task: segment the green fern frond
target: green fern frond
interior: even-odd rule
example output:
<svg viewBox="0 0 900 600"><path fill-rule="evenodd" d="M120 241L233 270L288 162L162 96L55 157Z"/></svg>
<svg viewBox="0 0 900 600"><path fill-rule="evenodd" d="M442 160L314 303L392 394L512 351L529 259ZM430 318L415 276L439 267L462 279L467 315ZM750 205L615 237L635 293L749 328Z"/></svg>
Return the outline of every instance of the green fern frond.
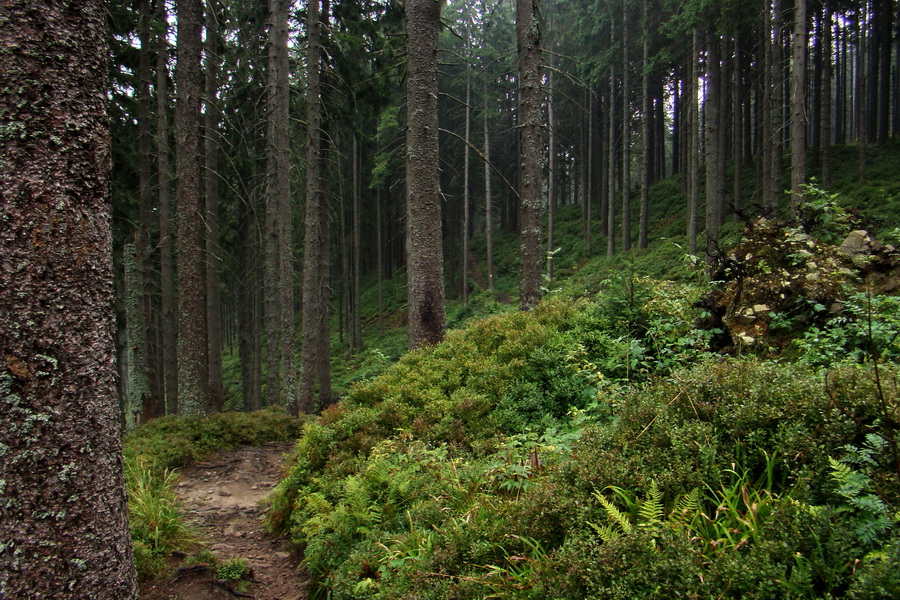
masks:
<svg viewBox="0 0 900 600"><path fill-rule="evenodd" d="M622 532L627 534L632 531L632 525L627 515L619 510L614 504L599 492L594 491L594 495L602 505L609 519L616 525L618 525Z"/></svg>
<svg viewBox="0 0 900 600"><path fill-rule="evenodd" d="M641 506L638 510L638 516L640 519L641 527L651 527L655 525L659 525L662 521L663 513L662 492L659 491L659 487L655 481L650 481L650 490L647 490L647 497L641 502Z"/></svg>
<svg viewBox="0 0 900 600"><path fill-rule="evenodd" d="M589 521L588 524L601 539L604 543L608 543L620 536L619 531L614 528L612 524L600 525Z"/></svg>
<svg viewBox="0 0 900 600"><path fill-rule="evenodd" d="M669 517L670 521L679 525L688 526L692 524L702 513L702 508L700 500L700 488L694 488L688 493L681 496L676 503Z"/></svg>

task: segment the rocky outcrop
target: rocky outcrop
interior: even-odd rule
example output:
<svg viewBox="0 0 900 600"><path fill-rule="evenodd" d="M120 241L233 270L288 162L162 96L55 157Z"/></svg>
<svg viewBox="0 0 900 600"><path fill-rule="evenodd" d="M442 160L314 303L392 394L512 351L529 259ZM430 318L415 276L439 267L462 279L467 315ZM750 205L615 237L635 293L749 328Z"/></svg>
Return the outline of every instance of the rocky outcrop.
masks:
<svg viewBox="0 0 900 600"><path fill-rule="evenodd" d="M881 244L864 230L853 231L840 246L826 244L800 229L780 226L774 222L761 219L745 231L745 238L723 260L714 278L720 285L701 302L721 321L715 325L727 333L732 346L736 348L751 346L778 350L788 344L795 333L815 323L823 323L841 311L847 291L867 284L875 293L891 293L900 289L899 269L900 257L893 246Z"/></svg>

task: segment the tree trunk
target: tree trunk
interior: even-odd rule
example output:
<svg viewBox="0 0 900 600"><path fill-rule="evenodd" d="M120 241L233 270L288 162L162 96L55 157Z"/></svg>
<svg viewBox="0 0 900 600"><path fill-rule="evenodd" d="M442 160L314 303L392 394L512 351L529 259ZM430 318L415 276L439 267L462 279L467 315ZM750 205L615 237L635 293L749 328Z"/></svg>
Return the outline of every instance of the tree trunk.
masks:
<svg viewBox="0 0 900 600"><path fill-rule="evenodd" d="M705 150L706 164L706 259L708 264L717 257L718 234L722 210L721 194L725 184L721 179L721 162L723 158L720 153L721 137L724 133L722 129L721 108L722 84L720 56L720 38L712 28L707 32L707 91L704 104L706 133L706 146Z"/></svg>
<svg viewBox="0 0 900 600"><path fill-rule="evenodd" d="M558 190L559 182L558 175L556 106L554 96L554 82L553 59L551 54L548 78L548 97L547 104L549 133L548 164L548 207L547 230L547 269L546 274L548 282L553 280L554 274L553 269L554 253L555 213L558 203Z"/></svg>
<svg viewBox="0 0 900 600"><path fill-rule="evenodd" d="M143 274L140 268L140 256L134 243L127 243L123 250L123 257L125 281L125 301L127 344L127 385L124 405L126 429L131 429L145 421L144 406L149 403L150 395L148 371L148 358L146 332L144 325L145 318L143 301L144 297L143 291L144 287Z"/></svg>
<svg viewBox="0 0 900 600"><path fill-rule="evenodd" d="M408 0L405 9L408 66L407 83L407 155L406 159L407 227L407 284L409 335L409 345L411 349L440 342L444 338L446 323L444 302L443 267L441 229L441 204L438 171L437 70L437 46L441 4L436 0Z"/></svg>
<svg viewBox="0 0 900 600"><path fill-rule="evenodd" d="M610 61L609 76L608 129L607 158L608 168L607 183L608 187L606 219L607 227L607 258L615 256L615 219L616 175L615 171L616 157L616 140L615 133L616 129L615 116L616 97L615 88L615 74L612 60ZM615 44L614 20L610 23L610 42L611 46Z"/></svg>
<svg viewBox="0 0 900 600"><path fill-rule="evenodd" d="M485 200L485 227L488 286L489 290L494 290L495 277L493 254L493 205L491 179L490 148L489 114L488 107L488 72L485 66L484 81L483 134L484 138Z"/></svg>
<svg viewBox="0 0 900 600"><path fill-rule="evenodd" d="M221 274L222 256L220 245L219 206L219 155L218 150L220 143L218 126L219 112L217 99L219 50L218 0L207 0L206 29L206 85L204 123L205 137L205 169L204 173L205 195L205 223L206 227L205 246L207 331L210 408L213 412L221 412L224 408L224 389L222 369L222 355L223 351L222 334Z"/></svg>
<svg viewBox="0 0 900 600"><path fill-rule="evenodd" d="M744 90L743 67L743 51L741 41L735 40L735 54L733 62L733 100L732 129L733 133L732 156L734 165L733 198L733 214L736 221L739 217L742 209L743 159L743 131L744 125L743 118Z"/></svg>
<svg viewBox="0 0 900 600"><path fill-rule="evenodd" d="M178 5L178 54L176 74L176 168L177 172L176 195L177 206L178 372L179 412L186 415L204 415L208 408L208 386L206 322L203 277L203 218L200 199L200 161L199 148L201 57L202 52L201 31L203 8L200 0L181 0Z"/></svg>
<svg viewBox="0 0 900 600"><path fill-rule="evenodd" d="M595 94L589 87L586 91L587 99L587 111L585 141L586 150L584 151L583 170L585 174L584 179L585 183L583 193L583 234L586 250L588 256L593 255L592 230L592 215L594 191L594 155L593 151L594 143L594 130Z"/></svg>
<svg viewBox="0 0 900 600"><path fill-rule="evenodd" d="M698 83L700 75L700 37L698 29L694 29L692 35L692 47L691 64L689 69L690 79L687 96L689 105L689 147L687 153L690 165L689 174L690 185L688 199L687 233L689 241L689 253L695 257L697 253L699 196L700 146L700 138L699 99L700 92Z"/></svg>
<svg viewBox="0 0 900 600"><path fill-rule="evenodd" d="M463 193L463 208L461 268L461 300L463 305L468 304L468 276L470 213L470 155L471 121L471 78L470 35L468 17L466 15L466 52L465 79L466 93L465 106L464 147L463 168L464 172Z"/></svg>
<svg viewBox="0 0 900 600"><path fill-rule="evenodd" d="M355 333L356 347L357 351L363 348L363 340L361 310L361 202L361 168L362 150L359 143L359 139L355 134L353 139L354 161L354 187L353 198L354 202L353 211L353 308L353 326Z"/></svg>
<svg viewBox="0 0 900 600"><path fill-rule="evenodd" d="M878 40L879 64L879 73L877 134L878 144L883 145L888 141L890 133L891 53L893 42L893 21L894 15L893 0L880 0L880 10L875 19L876 26L879 30Z"/></svg>
<svg viewBox="0 0 900 600"><path fill-rule="evenodd" d="M648 0L643 1L643 10L642 83L642 142L643 148L641 170L641 189L640 212L639 239L638 245L642 250L648 246L648 226L649 192L652 148L651 143L651 110L649 78L649 27Z"/></svg>
<svg viewBox="0 0 900 600"><path fill-rule="evenodd" d="M804 187L806 183L806 138L807 126L806 103L806 53L807 47L806 0L795 0L794 15L793 49L791 67L791 183L791 210L794 217L799 216L799 206L804 195Z"/></svg>
<svg viewBox="0 0 900 600"><path fill-rule="evenodd" d="M622 0L623 15L622 54L623 71L622 76L622 190L623 197L622 206L622 249L624 253L629 253L631 246L631 157L630 146L631 124L629 42L628 11L628 0Z"/></svg>
<svg viewBox="0 0 900 600"><path fill-rule="evenodd" d="M115 367L111 219L109 183L111 162L107 119L108 59L107 5L99 0L85 0L75 4L49 3L36 7L32 1L12 0L0 4L0 56L0 120L7 134L0 137L0 216L0 289L4 290L0 313L0 385L4 406L0 413L0 492L4 496L0 532L0 597L63 600L99 597L122 599L138 598L128 523L121 453L121 431Z"/></svg>
<svg viewBox="0 0 900 600"><path fill-rule="evenodd" d="M519 124L520 156L519 193L521 204L521 217L520 228L522 241L521 264L520 305L521 310L531 310L541 301L542 253L541 248L542 171L541 74L541 37L542 29L540 0L516 0L516 24L519 78Z"/></svg>
<svg viewBox="0 0 900 600"><path fill-rule="evenodd" d="M778 68L775 53L777 41L773 43L772 36L778 39L777 30L778 26L773 19L773 9L777 13L777 0L775 0L774 7L767 0L765 14L764 29L766 33L764 43L765 47L764 64L764 96L762 132L763 166L763 190L765 213L770 216L777 209L780 183L780 163L781 159L778 140L778 131L776 118L778 102L777 81L776 73Z"/></svg>
<svg viewBox="0 0 900 600"><path fill-rule="evenodd" d="M300 399L299 410L309 413L316 409L316 387L318 382L320 394L319 399L321 404L326 404L330 399L321 396L321 390L331 386L319 377L330 378L330 349L327 337L327 328L323 330L327 315L326 306L330 299L327 271L322 270L323 261L327 261L327 216L321 171L322 122L321 73L321 38L319 0L311 0L308 5L307 132L307 156L304 251ZM328 349L327 353L322 355L323 349Z"/></svg>
<svg viewBox="0 0 900 600"><path fill-rule="evenodd" d="M157 26L160 30L157 39L156 87L157 105L157 153L160 253L161 333L166 414L176 414L178 410L177 320L175 294L174 238L172 230L172 175L170 165L170 140L168 106L169 101L168 86L168 18L165 2L158 2Z"/></svg>
<svg viewBox="0 0 900 600"><path fill-rule="evenodd" d="M822 33L823 37L822 44L823 48L822 99L823 107L820 138L821 142L821 175L822 185L827 188L831 185L832 143L832 113L833 43L833 35L832 10L829 2L824 3L822 22L823 28Z"/></svg>
<svg viewBox="0 0 900 600"><path fill-rule="evenodd" d="M139 350L145 361L144 367L147 380L147 394L144 400L146 405L142 410L142 419L146 420L164 415L165 409L162 394L162 375L157 356L156 332L152 288L153 266L150 229L153 217L152 151L151 120L151 58L153 53L151 35L151 9L149 0L140 0L140 38L141 46L139 64L138 114L139 132L138 138L139 188L139 220L135 237L135 246L138 274L140 281L139 315L141 334L145 347Z"/></svg>

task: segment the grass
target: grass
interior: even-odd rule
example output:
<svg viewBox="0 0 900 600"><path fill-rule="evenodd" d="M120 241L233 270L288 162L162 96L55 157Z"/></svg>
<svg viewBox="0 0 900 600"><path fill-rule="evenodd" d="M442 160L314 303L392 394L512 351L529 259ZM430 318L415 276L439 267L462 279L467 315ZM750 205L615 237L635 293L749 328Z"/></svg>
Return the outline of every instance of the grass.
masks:
<svg viewBox="0 0 900 600"><path fill-rule="evenodd" d="M274 441L287 442L299 437L303 421L289 416L280 409L270 408L252 413L224 413L205 418L171 416L157 419L134 430L126 436L124 443L125 471L129 516L136 564L140 579L154 578L164 572L167 558L177 551L182 552L196 547L200 540L198 534L185 523L175 488L178 478L178 469L217 451L226 450L245 445L256 445Z"/></svg>

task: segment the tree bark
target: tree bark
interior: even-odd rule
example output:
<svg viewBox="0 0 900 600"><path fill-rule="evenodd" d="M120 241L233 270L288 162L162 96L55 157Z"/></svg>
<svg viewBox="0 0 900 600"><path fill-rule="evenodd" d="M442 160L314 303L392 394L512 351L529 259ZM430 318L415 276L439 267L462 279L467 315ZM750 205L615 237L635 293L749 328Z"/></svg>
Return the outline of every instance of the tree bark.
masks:
<svg viewBox="0 0 900 600"><path fill-rule="evenodd" d="M493 254L493 205L491 179L490 148L489 114L488 107L488 71L485 67L483 88L484 87L483 125L484 145L485 214L486 255L488 275L488 289L493 291L495 278Z"/></svg>
<svg viewBox="0 0 900 600"><path fill-rule="evenodd" d="M521 310L531 310L541 301L542 251L541 246L542 174L541 163L542 155L541 114L541 37L542 29L540 0L516 0L516 22L519 80L519 129L520 151L519 192L521 204L521 217L520 228L522 241L521 262L520 306Z"/></svg>
<svg viewBox="0 0 900 600"><path fill-rule="evenodd" d="M833 112L832 97L833 62L833 35L832 10L829 2L824 2L822 25L823 29L822 33L823 37L822 42L823 49L822 98L823 107L820 138L821 142L821 173L822 185L826 188L831 185L832 141L833 137L832 130L832 116Z"/></svg>
<svg viewBox="0 0 900 600"><path fill-rule="evenodd" d="M290 412L296 413L298 401L295 360L295 335L293 289L292 216L290 190L289 77L288 42L288 0L269 0L270 16L267 96L268 118L267 128L266 221L266 253L267 293L266 316L267 390L269 403L287 406Z"/></svg>
<svg viewBox="0 0 900 600"><path fill-rule="evenodd" d="M443 264L441 230L441 203L438 170L437 57L439 24L441 3L437 0L406 0L405 15L407 42L407 154L406 158L407 228L407 284L409 335L409 345L412 349L442 341L445 335L446 321L444 300Z"/></svg>
<svg viewBox="0 0 900 600"><path fill-rule="evenodd" d="M316 407L316 385L323 387L319 377L323 370L323 363L330 366L330 355L321 356L320 352L328 343L324 338L328 332L322 329L324 305L330 300L327 284L327 274L321 271L322 255L328 252L327 239L325 232L327 227L324 195L322 188L321 165L322 104L321 93L321 41L319 0L312 0L308 3L307 132L306 158L307 162L304 249L300 399L298 408L304 412L312 412ZM329 399L320 397L323 404Z"/></svg>
<svg viewBox="0 0 900 600"><path fill-rule="evenodd" d="M629 253L631 246L631 127L630 82L628 7L628 0L622 0L623 16L622 22L623 26L622 43L622 63L623 67L622 78L622 190L623 197L622 204L622 252Z"/></svg>
<svg viewBox="0 0 900 600"><path fill-rule="evenodd" d="M152 288L153 268L150 231L153 218L153 206L151 112L152 97L150 92L152 75L151 60L153 53L151 35L151 9L149 0L141 0L139 21L141 49L139 62L138 117L139 128L138 141L139 185L139 220L135 234L135 249L140 286L138 303L140 334L144 341L144 347L138 351L143 357L147 387L141 414L144 420L163 415L165 411L162 395L162 375L157 358L156 334Z"/></svg>
<svg viewBox="0 0 900 600"><path fill-rule="evenodd" d="M607 184L608 188L607 197L606 226L607 240L607 259L615 256L615 219L616 175L615 171L616 157L616 139L615 134L616 130L615 115L616 98L615 87L615 72L612 61L610 61L609 76L608 127L607 159L608 167ZM610 44L615 45L615 33L614 22L610 23Z"/></svg>
<svg viewBox="0 0 900 600"><path fill-rule="evenodd" d="M219 205L219 136L218 77L219 49L218 0L207 0L206 29L206 83L204 123L205 168L204 173L205 201L205 267L208 357L210 408L212 412L221 412L224 408L224 388L222 368L222 355L223 351L221 285L222 254L220 246Z"/></svg>
<svg viewBox="0 0 900 600"><path fill-rule="evenodd" d="M127 243L123 250L123 257L125 281L125 301L127 344L127 380L126 395L124 404L126 429L131 429L145 421L144 409L150 398L149 379L147 366L148 358L144 308L144 287L143 274L140 268L140 256L135 243Z"/></svg>
<svg viewBox="0 0 900 600"><path fill-rule="evenodd" d="M0 539L0 597L63 600L98 597L122 599L138 598L128 524L121 452L121 430L115 368L111 218L109 187L111 159L107 117L108 61L107 5L99 0L65 4L10 0L0 7L0 122L6 134L0 137L0 216L0 289L4 290L0 311L0 450L0 493L3 497Z"/></svg>
<svg viewBox="0 0 900 600"><path fill-rule="evenodd" d="M721 137L724 133L722 129L721 108L722 83L720 57L720 38L712 28L707 34L707 90L704 106L705 115L706 145L705 151L706 163L706 259L709 264L717 255L718 234L722 211L722 193L724 189L724 182L721 177Z"/></svg>
<svg viewBox="0 0 900 600"><path fill-rule="evenodd" d="M161 335L164 382L165 414L177 414L178 407L177 317L175 291L174 234L172 230L172 176L170 164L170 133L168 107L169 102L168 83L168 56L169 52L168 37L168 18L165 2L158 2L157 29L158 27L156 75L157 125L156 129L158 186L160 254Z"/></svg>
<svg viewBox="0 0 900 600"><path fill-rule="evenodd" d="M794 217L799 216L799 206L803 198L806 181L806 138L807 126L806 103L806 49L807 45L806 0L795 0L793 44L791 67L791 183L791 210Z"/></svg>
<svg viewBox="0 0 900 600"><path fill-rule="evenodd" d="M649 27L648 0L643 0L643 9L642 80L642 141L643 149L641 163L641 188L639 238L638 245L642 250L648 246L648 225L649 193L652 149L651 144L651 110L649 78Z"/></svg>
<svg viewBox="0 0 900 600"><path fill-rule="evenodd" d="M554 96L554 85L553 60L551 55L550 71L548 75L548 97L547 104L549 135L548 162L548 201L547 234L547 280L552 282L554 275L553 266L554 256L555 212L558 205L558 188L559 184L558 173L557 140L557 129L556 106Z"/></svg>
<svg viewBox="0 0 900 600"><path fill-rule="evenodd" d="M698 29L694 29L692 35L692 47L691 62L689 70L690 76L690 81L687 88L689 131L688 139L689 145L687 152L689 159L689 184L687 226L687 234L689 241L689 253L695 257L697 253L699 195L700 148L699 87L698 83L700 74L700 38Z"/></svg>
<svg viewBox="0 0 900 600"><path fill-rule="evenodd" d="M187 415L204 415L208 409L208 384L206 322L203 274L203 234L201 227L203 220L200 197L200 162L199 145L201 58L202 52L201 31L203 8L200 0L180 0L177 11L178 31L176 82L177 101L176 106L176 194L177 206L178 368L179 413Z"/></svg>

